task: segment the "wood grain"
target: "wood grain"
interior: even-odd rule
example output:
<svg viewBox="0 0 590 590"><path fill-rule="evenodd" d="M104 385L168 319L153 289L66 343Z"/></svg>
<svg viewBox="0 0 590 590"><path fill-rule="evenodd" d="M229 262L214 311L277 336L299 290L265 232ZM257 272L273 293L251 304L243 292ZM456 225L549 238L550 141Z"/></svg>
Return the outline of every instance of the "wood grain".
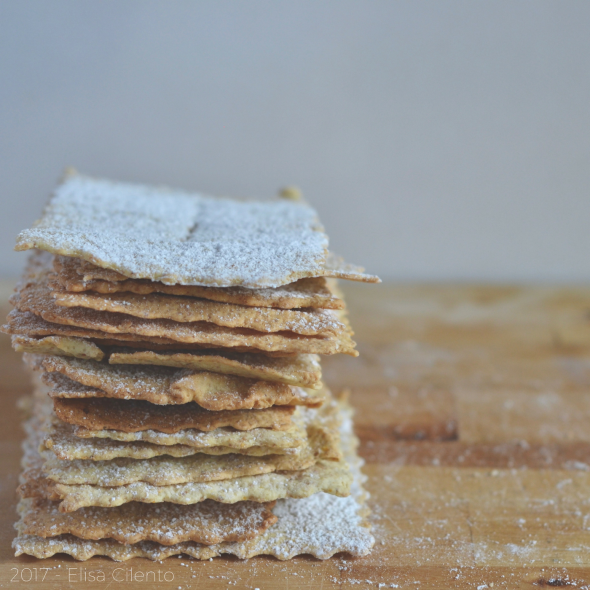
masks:
<svg viewBox="0 0 590 590"><path fill-rule="evenodd" d="M0 386L4 411L0 415L0 587L9 587L16 570L29 576L25 568L50 567L43 581L18 584L39 589L84 587L189 588L331 589L388 588L436 589L447 588L590 588L590 293L590 288L535 288L439 285L345 286L361 358L336 357L325 360L326 379L334 389L350 387L356 411L356 427L366 465L377 544L371 556L357 560L341 555L324 562L304 557L286 563L263 557L244 562L229 557L202 562L174 558L159 564L138 560L118 565L102 558L79 564L66 557L40 561L24 557L14 558L10 549L21 436L14 401L29 388L17 356L10 349L7 337L0 339ZM145 573L158 571L170 581L146 582ZM91 571L104 573L106 582L84 583ZM143 581L116 583L115 576L145 576Z"/></svg>

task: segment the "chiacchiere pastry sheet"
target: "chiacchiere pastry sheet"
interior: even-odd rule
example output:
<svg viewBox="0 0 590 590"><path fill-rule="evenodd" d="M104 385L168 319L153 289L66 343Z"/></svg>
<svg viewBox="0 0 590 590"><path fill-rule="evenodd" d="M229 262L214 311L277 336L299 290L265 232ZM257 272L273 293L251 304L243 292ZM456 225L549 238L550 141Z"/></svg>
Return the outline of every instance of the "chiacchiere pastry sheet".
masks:
<svg viewBox="0 0 590 590"><path fill-rule="evenodd" d="M311 308L344 309L344 302L332 292L331 288L333 279L320 278L307 278L276 288L251 289L240 287L223 288L179 285L169 285L144 279L130 279L114 271L94 266L75 258L60 256L55 256L53 264L56 273L50 284L51 289L76 293L91 291L104 294L126 292L147 295L153 293L201 298L209 300L248 306L278 308L282 309Z"/></svg>
<svg viewBox="0 0 590 590"><path fill-rule="evenodd" d="M92 342L81 338L77 338L58 336L49 336L42 338L33 338L26 336L11 336L11 342L13 349L17 352L24 352L36 354L41 354L60 355L77 358L101 361L105 358L105 354L102 349Z"/></svg>
<svg viewBox="0 0 590 590"><path fill-rule="evenodd" d="M334 456L330 433L334 426L330 421L331 404L327 404L318 410L308 409L299 409L293 415L292 425L287 429L279 431L263 428L257 428L247 431L236 431L229 428L221 428L208 432L191 429L182 430L174 433L167 433L151 430L132 432L126 432L115 430L103 430L95 431L74 425L71 432L78 439L109 440L123 442L144 442L159 446L187 446L197 449L220 448L234 449L238 452L249 449L258 449L258 451L246 454L261 455L260 449L266 449L273 454L301 454L309 444L312 436L316 436L316 445L323 439L323 455ZM49 439L55 434L55 427L48 426L47 430ZM53 418L52 424L61 423ZM216 452L210 454L223 454Z"/></svg>
<svg viewBox="0 0 590 590"><path fill-rule="evenodd" d="M160 456L148 459L133 459L125 458L106 461L81 460L71 461L58 460L50 450L44 453L45 462L42 469L46 477L54 482L69 485L91 485L105 487L123 486L139 482L150 484L154 486L168 486L176 484L229 480L241 477L281 471L296 471L309 468L319 460L340 459L340 448L338 438L317 430L309 437L309 445L298 455L271 455L258 457L232 454L218 456L201 454L196 454L185 457Z"/></svg>
<svg viewBox="0 0 590 590"><path fill-rule="evenodd" d="M272 453L280 453L292 449L297 449L307 444L306 417L302 410L296 410L292 417L292 423L290 427L280 431L263 428L258 428L246 431L238 431L227 428L219 428L213 431L207 432L194 429L187 429L172 433L166 433L153 430L147 430L135 432L126 432L114 430L103 430L95 431L73 425L71 433L80 439L105 439L124 442L146 442L156 445L181 445L201 449L212 447L222 447L233 448L237 451L254 447L262 447L273 449ZM46 427L49 436L53 436L55 429L50 426ZM306 409L306 413L315 411ZM54 416L52 420L59 422Z"/></svg>
<svg viewBox="0 0 590 590"><path fill-rule="evenodd" d="M340 279L373 283L382 282L377 276L364 273L364 268L345 262L343 258L331 252L328 252L324 264L324 270L320 276L303 279L299 279L293 282L284 284L279 287L268 288L269 291L280 292L282 288L288 288L302 281L315 280L324 278L329 281ZM143 281L145 279L131 279L127 276L109 268L99 266L81 258L74 258L67 256L56 256L56 258L67 258L78 261L79 267L76 272L86 281L100 280L114 282L118 281L131 280ZM264 292L267 288L247 288L254 293ZM236 287L219 288L219 291L233 292ZM196 287L193 285L173 284L169 287ZM158 282L150 279L144 281L159 284ZM215 286L208 289L217 289ZM337 298L342 295L336 294Z"/></svg>
<svg viewBox="0 0 590 590"><path fill-rule="evenodd" d="M168 433L172 433L191 428L203 431L212 431L217 429L230 427L236 430L251 430L257 428L269 428L275 430L285 430L291 426L291 415L296 408L292 406L278 406L257 410L230 410L214 411L206 410L193 402L182 405L174 405L158 406L145 401L111 399L107 398L81 398L77 399L53 398L54 413L60 421L79 426L89 430L117 430L127 432L135 432L145 430L153 430Z"/></svg>
<svg viewBox="0 0 590 590"><path fill-rule="evenodd" d="M254 456L275 455L297 455L304 451L309 444L309 437L316 431L325 432L322 415L310 410L295 410L292 416L292 425L285 431L275 431L263 428L257 428L250 431L235 431L225 428L205 432L188 429L171 434L154 431L145 431L138 434L109 430L93 432L58 420L54 414L48 394L52 391L42 381L37 373L33 373L35 387L36 415L40 416L41 423L38 429L42 436L39 440L43 447L52 450L58 458L66 460L82 459L105 460L120 458L146 459L163 455L184 457L198 453L213 455L237 454ZM139 436L139 440L124 440L131 438ZM25 428L30 434L30 429L25 422ZM329 453L324 447L323 453Z"/></svg>
<svg viewBox="0 0 590 590"><path fill-rule="evenodd" d="M337 461L341 459L340 443L338 433L340 415L336 403L332 402L315 411L318 415L310 421L307 428L307 443L302 451L296 455L271 455L259 457L254 456L232 455L217 456L198 454L182 457L161 456L149 459L131 459L127 458L104 461L83 460L69 461L60 460L50 451L42 452L43 463L42 470L46 477L52 481L63 484L76 485L85 484L106 487L121 486L139 482L161 486L192 482L202 482L223 480L278 471L294 471L306 469L320 460L332 460ZM24 473L24 479L28 481L31 477Z"/></svg>
<svg viewBox="0 0 590 590"><path fill-rule="evenodd" d="M222 345L202 342L198 343L185 343L166 338L154 336L144 336L126 333L109 333L89 328L83 328L64 324L54 323L45 320L41 317L30 312L23 312L14 308L8 315L6 324L0 327L0 331L7 334L32 338L49 337L53 336L82 339L93 341L101 347L120 347L142 349L160 352L182 351L187 352L207 352L211 349L224 349ZM257 348L248 346L233 346L224 350L233 353L262 353ZM273 351L264 351L265 355L272 357L290 357L297 356L298 352Z"/></svg>
<svg viewBox="0 0 590 590"><path fill-rule="evenodd" d="M90 178L73 173L66 176L46 206L41 219L30 229L21 232L17 239L17 250L37 248L57 254L83 259L104 268L113 269L130 278L147 279L164 283L224 287L238 286L251 288L278 287L305 277L338 276L375 282L377 278L364 275L356 268L338 266L327 258L328 240L314 210L303 202L280 200L265 202L252 202L210 197L166 189Z"/></svg>
<svg viewBox="0 0 590 590"><path fill-rule="evenodd" d="M64 460L77 460L75 459L102 461L119 458L145 459L165 455L176 457L184 457L197 454L215 455L238 454L256 456L287 454L296 455L304 451L308 445L306 435L299 429L300 436L293 442L301 446L291 447L280 447L270 441L271 446L254 445L236 449L235 444L245 444L236 437L231 441L235 446L193 446L177 444L162 445L145 442L129 442L98 438L81 438L75 435L76 427L58 420L51 414L51 405L47 399L47 387L41 383L37 386L42 402L37 403L37 414L41 422L25 422L24 426L29 438L36 435L41 449L50 449L57 458Z"/></svg>
<svg viewBox="0 0 590 590"><path fill-rule="evenodd" d="M55 397L107 397L131 400L143 400L158 405L181 404L193 402L209 410L261 409L276 405L301 405L316 406L321 404L326 396L325 389L305 389L285 384L205 371L196 371L159 366L113 365L87 360L50 355L43 356L26 353L24 358L34 369L43 370L47 376L44 380L55 388ZM56 378L57 374L65 379Z"/></svg>
<svg viewBox="0 0 590 590"><path fill-rule="evenodd" d="M24 471L20 477L21 484L26 485L27 474L37 471L37 479L33 483L37 491L34 498L23 498L19 504L19 513L22 517L18 527L21 532L46 537L53 537L60 534L73 534L80 538L91 539L113 538L125 544L146 540L156 541L164 545L171 545L188 540L209 544L231 540L238 541L252 538L276 522L276 518L270 511L274 503L241 502L230 504L224 504L209 500L198 504L186 505L166 503L150 504L131 502L116 508L103 508L91 507L68 513L59 512L59 502L42 497L41 491L47 488L47 480L42 473L45 452L40 454L42 431L40 421L51 411L43 386L37 383L35 388L34 401L25 397L25 405L32 416L23 423L27 437L23 444L24 453L22 463Z"/></svg>
<svg viewBox="0 0 590 590"><path fill-rule="evenodd" d="M255 353L236 353L220 350L193 352L162 352L116 348L111 352L106 354L101 348L91 341L79 338L60 336L50 336L42 338L33 338L25 336L12 336L12 346L18 352L64 356L89 360L101 361L107 356L109 364L166 366L201 371L206 371L317 389L321 388L321 369L318 356L313 354L302 354L277 358Z"/></svg>
<svg viewBox="0 0 590 590"><path fill-rule="evenodd" d="M180 484L213 482L282 471L295 471L306 469L316 462L313 447L296 456L286 455L272 455L261 457L238 455L225 455L217 456L197 454L186 457L161 456L150 459L116 459L109 461L60 461L49 450L43 469L45 476L53 482L67 486L85 485L112 488L138 483L153 486L169 486Z"/></svg>
<svg viewBox="0 0 590 590"><path fill-rule="evenodd" d="M45 437L42 442L43 447L51 450L61 460L74 460L78 459L100 461L120 458L147 459L158 456L165 455L176 457L183 457L199 453L211 455L238 454L257 456L284 454L297 454L304 450L305 446L290 448L282 448L259 446L253 446L239 449L225 446L203 447L176 444L170 445L160 445L142 441L128 442L109 439L83 438L77 437L74 433L76 427L52 419L44 429Z"/></svg>
<svg viewBox="0 0 590 590"><path fill-rule="evenodd" d="M252 395L247 396L241 395L239 391L228 392L227 398L215 397L215 384L199 381L199 387L205 388L206 394L192 395L186 400L155 395L148 390L128 391L117 388L115 392L105 391L107 387L100 389L85 385L73 380L59 372L43 372L43 381L51 387L49 394L52 398L74 399L105 398L129 400L145 400L155 405L165 405L196 402L203 408L214 411L231 411L261 409L277 406L295 406L304 405L310 407L317 407L326 399L326 390L304 390L297 388L291 391L287 390L281 395L275 395L277 391L271 391L272 395L264 395L265 388L255 389ZM202 393L200 388L196 393Z"/></svg>
<svg viewBox="0 0 590 590"><path fill-rule="evenodd" d="M239 542L225 542L209 546L189 541L167 546L157 542L145 541L133 544L124 544L112 539L88 540L68 534L47 538L24 532L25 510L16 526L19 533L13 544L16 555L27 554L40 558L47 558L57 553L66 553L79 560L85 560L95 555L107 556L117 561L125 561L134 557L143 557L154 560L161 560L174 555L184 554L200 559L207 559L224 554L231 554L244 559L263 554L285 560L301 554L310 554L321 559L326 559L339 552L347 552L355 556L367 555L374 543L367 520L368 510L366 503L368 495L362 487L365 477L361 472L362 461L356 454L357 440L352 432L351 412L347 404L341 402L343 420L341 426L342 447L351 480L350 495L342 497L320 492L303 498L279 499L273 511L279 521L251 540Z"/></svg>
<svg viewBox="0 0 590 590"><path fill-rule="evenodd" d="M95 507L83 508L75 512L65 513L59 511L57 502L38 498L20 500L17 510L22 517L18 527L22 534L48 538L66 534L88 540L112 539L122 544L133 544L143 541L151 541L167 546L189 541L205 545L249 540L260 534L277 522L277 518L271 511L273 503L240 502L233 504L224 504L209 500L196 504L186 506L168 503L148 504L133 502L114 508L101 508Z"/></svg>
<svg viewBox="0 0 590 590"><path fill-rule="evenodd" d="M182 323L205 321L219 326L249 329L267 333L290 331L301 335L318 336L326 336L346 329L334 311L321 309L300 310L251 307L201 299L154 293L149 295L130 293L98 294L93 292L76 293L54 290L50 293L59 307L80 307L101 311L120 313L146 319L168 319Z"/></svg>
<svg viewBox="0 0 590 590"><path fill-rule="evenodd" d="M198 454L179 459L164 456L149 460L82 461L64 462L65 466L55 467L55 461L47 463L49 451L39 453L41 435L36 433L42 429L37 425L29 425L28 432L34 434L34 443L25 444L24 472L21 478L22 484L19 489L22 497L41 497L52 500L61 500L60 510L70 512L86 506L117 506L134 500L149 503L166 502L189 504L211 499L226 503L248 500L266 502L283 497L304 497L323 490L341 496L347 495L350 484L350 473L346 462L338 459L341 455L339 436L331 424L341 419L340 408L331 404L323 408L324 414L311 418L307 426L308 436L307 448L297 455L271 455L258 458L228 455L213 457ZM111 483L118 483L136 478L140 478L163 482L165 478L186 478L188 483L156 485L142 481L111 487L99 487L94 484L62 484L50 479L47 475L57 478L79 477L83 478L104 476ZM214 467L211 458L227 468L225 475L222 467L209 477L227 476L231 468L249 462L251 467L262 468L262 474L215 481L194 482L189 480L199 478L199 465L208 462L209 468L202 473L213 472ZM302 467L305 461L313 465L297 471L271 472L275 465ZM48 413L47 406L38 407L32 422ZM316 410L306 410L317 414Z"/></svg>
<svg viewBox="0 0 590 590"><path fill-rule="evenodd" d="M20 313L32 313L53 324L59 324L92 331L107 334L109 338L114 334L129 334L148 339L155 338L165 343L170 341L186 345L193 344L225 348L242 347L266 351L276 351L284 353L302 353L331 354L342 353L358 356L347 319L341 311L329 313L338 313L343 329L317 336L302 335L291 331L285 331L265 333L248 328L237 328L222 326L206 321L187 322L185 323L163 318L155 319L147 319L110 311L101 311L79 307L62 307L56 304L47 283L47 273L43 271L21 282L17 292L11 297L11 302ZM13 312L8 321L18 319ZM18 333L9 327L5 330L11 333ZM287 313L296 313L289 310L282 310ZM63 335L54 333L46 335Z"/></svg>
<svg viewBox="0 0 590 590"><path fill-rule="evenodd" d="M322 389L321 378L322 374L318 355L312 354L301 354L284 357L270 357L264 354L242 353L235 353L217 350L203 353L137 351L112 352L109 357L109 364L132 364L165 366L232 375L314 389Z"/></svg>

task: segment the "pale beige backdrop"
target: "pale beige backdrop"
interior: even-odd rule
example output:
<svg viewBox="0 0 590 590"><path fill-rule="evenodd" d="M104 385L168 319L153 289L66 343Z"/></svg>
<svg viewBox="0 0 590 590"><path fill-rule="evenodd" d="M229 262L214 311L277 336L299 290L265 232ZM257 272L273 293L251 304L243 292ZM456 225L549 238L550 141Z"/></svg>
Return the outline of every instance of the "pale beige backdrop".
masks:
<svg viewBox="0 0 590 590"><path fill-rule="evenodd" d="M16 275L24 259L11 251L15 233L34 220L63 166L71 164L90 174L159 183L217 193L269 197L284 183L298 183L321 213L335 250L389 279L529 281L590 281L590 34L590 4L587 0L401 1L356 0L159 1L139 0L0 0L0 276Z"/></svg>

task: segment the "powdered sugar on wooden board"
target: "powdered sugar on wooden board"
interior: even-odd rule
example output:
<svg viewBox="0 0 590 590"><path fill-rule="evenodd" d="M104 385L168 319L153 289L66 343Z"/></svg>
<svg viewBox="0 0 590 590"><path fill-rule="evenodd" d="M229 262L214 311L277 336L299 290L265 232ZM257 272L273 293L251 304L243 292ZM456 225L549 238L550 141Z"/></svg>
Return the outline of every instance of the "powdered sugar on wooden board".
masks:
<svg viewBox="0 0 590 590"><path fill-rule="evenodd" d="M24 250L36 247L56 253L78 257L103 267L116 270L132 278L146 278L170 284L259 287L276 287L304 277L321 275L328 245L328 240L314 210L306 204L284 200L267 202L243 202L134 184L98 180L78 175L71 175L57 188L40 221L32 228L21 233L17 240L17 249Z"/></svg>

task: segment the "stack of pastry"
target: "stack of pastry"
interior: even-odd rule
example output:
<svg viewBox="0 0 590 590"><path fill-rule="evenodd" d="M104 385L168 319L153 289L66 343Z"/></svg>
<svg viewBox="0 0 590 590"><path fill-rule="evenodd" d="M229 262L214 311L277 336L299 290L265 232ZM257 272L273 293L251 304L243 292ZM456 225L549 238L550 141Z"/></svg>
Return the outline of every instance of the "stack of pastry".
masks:
<svg viewBox="0 0 590 590"><path fill-rule="evenodd" d="M14 307L4 328L33 371L34 395L29 399L15 551L43 558L62 552L81 560L101 554L120 560L141 556L159 560L180 553L203 559L227 553L245 558L264 553L285 559L307 552L323 559L341 551L363 556L374 543L366 522L367 509L347 400L333 396L323 383L319 355L356 354L335 278L378 281L327 252L327 239L312 208L300 201L284 199L260 203L208 197L158 188L93 179L70 172L56 190L36 226L18 235L17 250L34 250L12 301Z"/></svg>

